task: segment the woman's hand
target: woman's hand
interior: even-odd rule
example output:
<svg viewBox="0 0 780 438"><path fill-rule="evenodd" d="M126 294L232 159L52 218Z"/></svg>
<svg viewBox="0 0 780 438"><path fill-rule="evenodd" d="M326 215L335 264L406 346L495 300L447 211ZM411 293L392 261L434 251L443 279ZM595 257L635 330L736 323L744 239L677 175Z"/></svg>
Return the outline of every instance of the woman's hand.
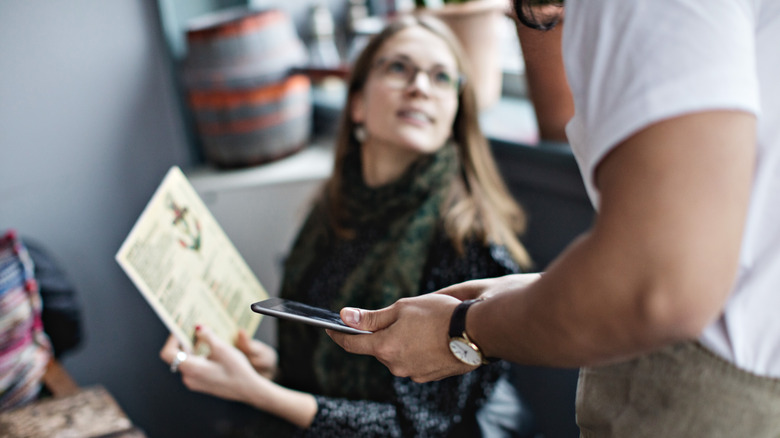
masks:
<svg viewBox="0 0 780 438"><path fill-rule="evenodd" d="M204 343L209 347L210 355L206 357L189 354L186 360L180 363L178 370L181 374L183 383L191 390L208 394L225 399L248 403L264 392L265 386L272 385L270 381L258 374L246 354L225 342L214 334L211 330L205 327L201 327L196 332L196 343ZM167 363L171 363L179 349L179 344L175 337L170 336L160 353L160 357ZM250 344L246 341L245 346Z"/></svg>
<svg viewBox="0 0 780 438"><path fill-rule="evenodd" d="M218 337L208 328L200 327L196 332L196 344L203 343L209 348L210 354L206 357L189 354L186 359L179 363L177 370L181 373L183 383L191 390L208 394L224 399L242 402L277 416L302 428L309 427L318 409L317 402L311 394L290 390L273 382L263 375L275 372L277 365L277 355L273 348L259 341L252 340L244 332L240 332L237 339L237 347L233 347ZM170 364L180 349L179 344L175 337L170 336L160 353L162 360Z"/></svg>
<svg viewBox="0 0 780 438"><path fill-rule="evenodd" d="M272 379L275 377L277 370L278 356L276 350L270 346L260 341L250 338L244 330L239 330L238 336L236 342L236 347L246 356L253 367L257 372L268 379Z"/></svg>

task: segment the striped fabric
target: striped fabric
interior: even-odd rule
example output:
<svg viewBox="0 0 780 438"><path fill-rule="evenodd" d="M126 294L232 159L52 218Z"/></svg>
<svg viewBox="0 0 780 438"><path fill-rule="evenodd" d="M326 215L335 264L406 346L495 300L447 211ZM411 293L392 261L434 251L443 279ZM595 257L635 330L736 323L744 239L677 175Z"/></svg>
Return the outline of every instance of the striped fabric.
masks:
<svg viewBox="0 0 780 438"><path fill-rule="evenodd" d="M14 231L7 231L0 239L0 411L19 406L36 398L40 391L42 378L52 354L50 342L43 330L41 319L41 311L42 305L38 287L34 277L33 263L24 245Z"/></svg>

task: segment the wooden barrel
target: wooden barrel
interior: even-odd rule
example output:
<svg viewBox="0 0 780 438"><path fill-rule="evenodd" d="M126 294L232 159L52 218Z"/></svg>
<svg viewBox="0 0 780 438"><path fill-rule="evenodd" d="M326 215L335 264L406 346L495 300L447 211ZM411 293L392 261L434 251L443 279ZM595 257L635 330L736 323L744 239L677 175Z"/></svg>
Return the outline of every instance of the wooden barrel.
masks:
<svg viewBox="0 0 780 438"><path fill-rule="evenodd" d="M187 32L188 51L183 70L189 105L192 110L206 159L219 167L243 167L271 161L291 154L303 148L309 140L312 114L309 78L291 71L306 63L306 51L295 31L294 25L287 15L277 10L258 11L240 8L203 17L192 23Z"/></svg>

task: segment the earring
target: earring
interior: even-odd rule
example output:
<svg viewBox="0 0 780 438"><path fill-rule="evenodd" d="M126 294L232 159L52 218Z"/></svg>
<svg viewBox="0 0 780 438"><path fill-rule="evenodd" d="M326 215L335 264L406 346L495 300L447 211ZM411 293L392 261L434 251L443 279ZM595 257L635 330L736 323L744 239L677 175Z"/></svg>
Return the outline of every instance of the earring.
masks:
<svg viewBox="0 0 780 438"><path fill-rule="evenodd" d="M362 144L366 140L367 134L366 130L363 124L356 124L353 131L353 134L355 138L358 142Z"/></svg>

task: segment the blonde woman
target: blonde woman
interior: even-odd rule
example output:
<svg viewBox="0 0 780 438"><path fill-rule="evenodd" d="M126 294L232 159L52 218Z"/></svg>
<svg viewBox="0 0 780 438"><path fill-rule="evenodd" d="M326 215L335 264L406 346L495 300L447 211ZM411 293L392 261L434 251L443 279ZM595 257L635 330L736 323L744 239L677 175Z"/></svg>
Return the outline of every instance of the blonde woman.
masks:
<svg viewBox="0 0 780 438"><path fill-rule="evenodd" d="M380 308L402 298L432 291L455 282L514 273L531 263L518 237L525 219L501 181L487 143L478 126L475 97L462 51L448 28L434 19L408 16L397 19L369 43L354 64L344 115L337 140L334 172L301 229L286 263L281 296L334 310L346 305ZM504 379L506 364L497 361L470 375L423 384L392 376L383 365L371 357L346 354L323 330L280 320L278 361L272 348L241 335L235 348L217 340L207 328L198 329L198 339L211 345L211 357L191 357L178 366L184 382L190 389L249 404L277 419L264 415L261 427L265 436L279 436L285 433L327 437L360 436L500 436L519 431L520 403ZM170 340L160 355L169 363L177 352L176 340ZM505 415L492 415L498 406Z"/></svg>

